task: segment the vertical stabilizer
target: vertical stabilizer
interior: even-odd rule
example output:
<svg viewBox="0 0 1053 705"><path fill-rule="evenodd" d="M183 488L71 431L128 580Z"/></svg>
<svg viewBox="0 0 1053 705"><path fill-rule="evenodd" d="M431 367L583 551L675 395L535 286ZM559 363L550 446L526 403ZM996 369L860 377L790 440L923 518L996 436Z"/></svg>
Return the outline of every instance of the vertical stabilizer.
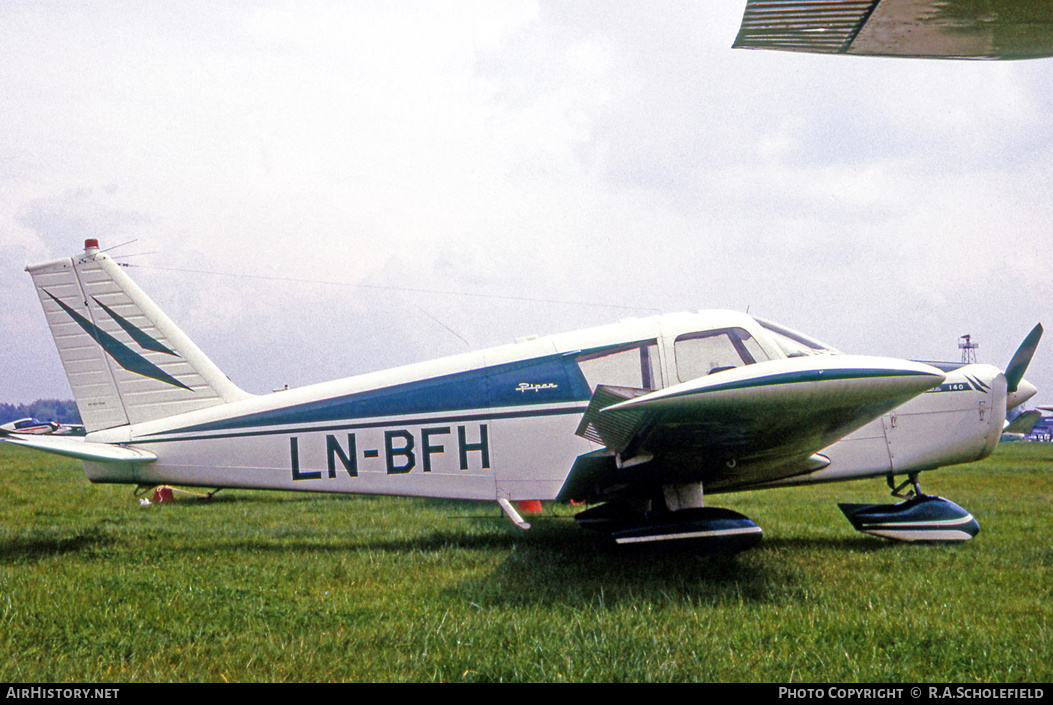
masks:
<svg viewBox="0 0 1053 705"><path fill-rule="evenodd" d="M96 240L87 240L83 255L26 267L32 277L87 432L148 421L246 398L250 395L236 387L118 266L111 258L100 252Z"/></svg>

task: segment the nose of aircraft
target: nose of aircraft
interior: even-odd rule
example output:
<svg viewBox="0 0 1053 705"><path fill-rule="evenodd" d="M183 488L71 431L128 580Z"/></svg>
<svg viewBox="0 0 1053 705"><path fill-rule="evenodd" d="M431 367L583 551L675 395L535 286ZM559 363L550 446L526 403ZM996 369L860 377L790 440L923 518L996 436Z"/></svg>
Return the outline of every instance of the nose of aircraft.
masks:
<svg viewBox="0 0 1053 705"><path fill-rule="evenodd" d="M1032 397L1037 393L1037 388L1026 380L1021 380L1018 384L1016 390L1007 394L1007 409L1015 408Z"/></svg>

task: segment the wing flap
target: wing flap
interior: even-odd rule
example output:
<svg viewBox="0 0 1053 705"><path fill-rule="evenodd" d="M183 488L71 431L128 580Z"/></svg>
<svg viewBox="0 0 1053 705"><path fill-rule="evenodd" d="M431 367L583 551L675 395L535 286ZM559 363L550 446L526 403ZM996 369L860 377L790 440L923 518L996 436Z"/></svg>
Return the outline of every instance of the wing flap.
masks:
<svg viewBox="0 0 1053 705"><path fill-rule="evenodd" d="M602 413L605 409L621 402L649 394L650 390L627 387L619 387L604 385L598 385L577 429L576 434L610 449L623 450L638 432L641 418L649 412L639 409L610 413Z"/></svg>

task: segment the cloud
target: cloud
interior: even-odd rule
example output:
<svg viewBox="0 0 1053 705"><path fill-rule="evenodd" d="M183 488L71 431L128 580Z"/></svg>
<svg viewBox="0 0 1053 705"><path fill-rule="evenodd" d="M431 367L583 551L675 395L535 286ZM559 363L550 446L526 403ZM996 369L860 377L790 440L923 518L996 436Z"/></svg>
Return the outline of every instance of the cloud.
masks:
<svg viewBox="0 0 1053 705"><path fill-rule="evenodd" d="M848 351L953 357L959 329L981 319L1009 343L985 346L995 362L1034 323L1049 275L1041 254L1053 204L1046 188L1053 166L1045 61L963 64L730 50L743 4L509 2L248 4L6 5L0 12L0 41L11 60L0 65L5 120L0 142L0 249L18 263L0 275L33 344L50 345L32 294L25 301L23 263L76 253L87 236L120 247L136 278L235 380L256 391L450 353L511 340L520 334L556 332L659 309L744 308L816 335ZM62 372L53 366L42 379L40 396L62 396ZM0 346L3 359L26 365L25 353ZM1037 373L1053 379L1047 363L1036 360ZM193 274L185 269L265 278Z"/></svg>

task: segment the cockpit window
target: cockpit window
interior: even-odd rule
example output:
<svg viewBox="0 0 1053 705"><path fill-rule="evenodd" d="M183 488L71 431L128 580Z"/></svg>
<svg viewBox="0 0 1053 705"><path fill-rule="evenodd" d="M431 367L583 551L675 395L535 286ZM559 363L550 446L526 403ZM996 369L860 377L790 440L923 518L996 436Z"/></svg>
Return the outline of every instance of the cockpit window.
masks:
<svg viewBox="0 0 1053 705"><path fill-rule="evenodd" d="M765 320L754 319L770 333L773 340L788 357L796 357L827 354L833 354L837 352L825 344L796 332Z"/></svg>
<svg viewBox="0 0 1053 705"><path fill-rule="evenodd" d="M680 381L684 382L716 372L770 359L747 330L740 328L729 328L686 334L677 337L674 343L674 352L676 363L677 375Z"/></svg>

